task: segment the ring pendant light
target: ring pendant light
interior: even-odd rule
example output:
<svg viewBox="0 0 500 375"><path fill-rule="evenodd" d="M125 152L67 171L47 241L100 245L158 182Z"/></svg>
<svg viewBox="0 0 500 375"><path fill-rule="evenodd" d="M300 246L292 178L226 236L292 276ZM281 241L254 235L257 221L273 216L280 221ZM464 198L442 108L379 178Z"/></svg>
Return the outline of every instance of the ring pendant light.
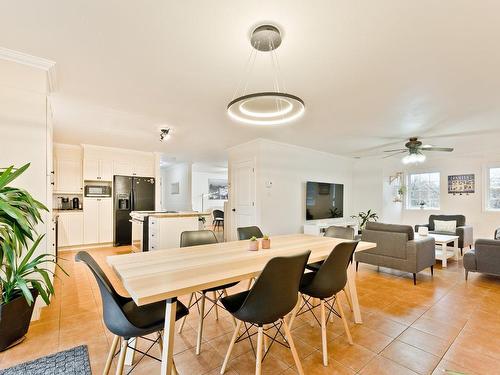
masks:
<svg viewBox="0 0 500 375"><path fill-rule="evenodd" d="M250 40L253 47L248 60L246 70L247 78L243 85L240 83L232 99L227 106L228 115L235 120L249 124L256 125L278 125L290 122L298 118L304 113L305 109L304 101L297 96L284 92L279 88L284 86L280 82L279 68L276 50L281 44L282 40L280 31L276 26L270 25L261 25L254 30ZM255 62L257 53L270 53L275 75L273 85L273 91L268 91L251 93L247 94L246 89L248 82L248 78Z"/></svg>

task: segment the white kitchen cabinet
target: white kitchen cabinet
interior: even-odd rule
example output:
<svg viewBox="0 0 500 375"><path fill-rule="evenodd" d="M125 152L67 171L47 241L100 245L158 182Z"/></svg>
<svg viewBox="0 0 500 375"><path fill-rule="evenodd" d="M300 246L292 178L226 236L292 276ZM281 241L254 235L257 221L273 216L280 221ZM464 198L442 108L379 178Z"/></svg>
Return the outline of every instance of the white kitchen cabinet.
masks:
<svg viewBox="0 0 500 375"><path fill-rule="evenodd" d="M115 160L113 163L113 171L114 175L130 176L153 177L154 175L154 163L151 161L132 161Z"/></svg>
<svg viewBox="0 0 500 375"><path fill-rule="evenodd" d="M84 231L84 218L82 212L60 212L58 218L58 247L81 245L83 243Z"/></svg>
<svg viewBox="0 0 500 375"><path fill-rule="evenodd" d="M108 243L113 241L113 203L112 198L84 198L84 244Z"/></svg>
<svg viewBox="0 0 500 375"><path fill-rule="evenodd" d="M101 159L89 159L85 158L83 165L83 172L84 180L105 181L113 181L113 163L111 160Z"/></svg>
<svg viewBox="0 0 500 375"><path fill-rule="evenodd" d="M82 169L81 160L69 159L57 158L55 162L55 191L59 192L74 193L82 193Z"/></svg>

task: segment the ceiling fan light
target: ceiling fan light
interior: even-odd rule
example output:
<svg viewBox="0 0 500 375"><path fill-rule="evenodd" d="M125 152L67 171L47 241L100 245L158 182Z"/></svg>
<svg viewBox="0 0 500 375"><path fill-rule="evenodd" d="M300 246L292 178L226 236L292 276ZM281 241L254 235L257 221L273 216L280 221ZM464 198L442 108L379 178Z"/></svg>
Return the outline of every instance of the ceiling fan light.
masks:
<svg viewBox="0 0 500 375"><path fill-rule="evenodd" d="M416 155L416 162L420 163L425 162L426 158L426 156L424 154L420 153Z"/></svg>

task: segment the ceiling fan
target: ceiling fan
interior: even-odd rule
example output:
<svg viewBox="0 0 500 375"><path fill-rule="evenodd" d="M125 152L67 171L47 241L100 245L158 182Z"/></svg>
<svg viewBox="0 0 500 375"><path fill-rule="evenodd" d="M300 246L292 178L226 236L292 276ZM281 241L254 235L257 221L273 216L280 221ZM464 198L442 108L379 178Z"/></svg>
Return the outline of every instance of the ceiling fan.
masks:
<svg viewBox="0 0 500 375"><path fill-rule="evenodd" d="M431 151L450 152L454 150L453 148L441 147L437 147L430 145L423 145L421 141L419 141L417 137L411 137L405 145L405 149L384 150L384 152L391 154L383 158L386 158L405 153L408 153L403 157L402 161L404 164L421 163L425 161L426 157L423 152Z"/></svg>

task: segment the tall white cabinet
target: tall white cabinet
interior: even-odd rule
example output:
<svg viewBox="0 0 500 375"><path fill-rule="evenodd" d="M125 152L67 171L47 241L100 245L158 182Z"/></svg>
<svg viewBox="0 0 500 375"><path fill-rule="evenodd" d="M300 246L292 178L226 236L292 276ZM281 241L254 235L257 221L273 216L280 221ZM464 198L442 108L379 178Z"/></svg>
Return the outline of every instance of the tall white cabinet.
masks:
<svg viewBox="0 0 500 375"><path fill-rule="evenodd" d="M83 243L88 244L109 243L113 241L113 202L112 198L84 198L84 209L83 218L84 234Z"/></svg>

